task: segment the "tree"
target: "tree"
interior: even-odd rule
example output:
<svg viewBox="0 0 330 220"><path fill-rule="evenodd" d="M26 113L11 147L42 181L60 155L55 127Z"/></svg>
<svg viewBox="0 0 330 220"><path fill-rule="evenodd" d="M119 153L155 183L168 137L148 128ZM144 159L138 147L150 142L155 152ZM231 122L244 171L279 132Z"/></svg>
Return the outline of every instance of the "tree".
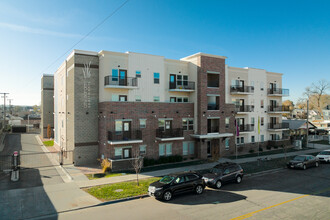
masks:
<svg viewBox="0 0 330 220"><path fill-rule="evenodd" d="M286 100L282 102L282 105L288 107L290 113L286 114L284 114L282 115L288 118L290 117L292 112L294 108L294 105L292 101L290 100Z"/></svg>
<svg viewBox="0 0 330 220"><path fill-rule="evenodd" d="M144 157L140 156L140 153L139 148L136 147L132 153L132 158L131 162L132 166L134 169L136 173L137 183L138 187L139 185L139 174L143 166L143 158Z"/></svg>
<svg viewBox="0 0 330 220"><path fill-rule="evenodd" d="M323 115L322 109L329 103L330 99L328 95L327 96L327 92L330 88L330 82L324 79L323 80L319 80L317 83L312 83L312 85L311 86L306 88L304 94L305 95L308 97L311 107L311 109L317 109L323 121L324 116Z"/></svg>
<svg viewBox="0 0 330 220"><path fill-rule="evenodd" d="M48 124L47 129L47 136L49 140L51 136L51 128L50 124Z"/></svg>

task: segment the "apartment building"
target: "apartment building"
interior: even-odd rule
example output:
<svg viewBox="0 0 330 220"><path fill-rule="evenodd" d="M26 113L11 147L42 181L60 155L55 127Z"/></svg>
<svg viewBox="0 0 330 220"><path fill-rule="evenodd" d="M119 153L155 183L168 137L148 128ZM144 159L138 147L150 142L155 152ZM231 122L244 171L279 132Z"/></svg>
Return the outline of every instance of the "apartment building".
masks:
<svg viewBox="0 0 330 220"><path fill-rule="evenodd" d="M147 158L157 159L161 156L178 155L188 158L196 158L205 159L209 157L218 158L223 156L234 155L236 151L236 140L238 145L257 142L257 119L259 115L263 117L261 132L264 138L259 140L266 144L271 140L278 141L282 140L283 123L281 123L281 97L288 91L281 89L282 74L274 73L256 69L228 67L225 63L226 57L201 53L196 54L177 60L168 59L161 56L129 52L123 53L106 51L94 52L78 50L74 50L55 73L54 78L54 121L55 141L64 150L74 151L74 164L83 164L95 162L97 158L109 158L112 162L113 169L126 169L129 165L129 159L137 152ZM235 118L239 128L239 136L236 137ZM246 148L256 147L251 145Z"/></svg>

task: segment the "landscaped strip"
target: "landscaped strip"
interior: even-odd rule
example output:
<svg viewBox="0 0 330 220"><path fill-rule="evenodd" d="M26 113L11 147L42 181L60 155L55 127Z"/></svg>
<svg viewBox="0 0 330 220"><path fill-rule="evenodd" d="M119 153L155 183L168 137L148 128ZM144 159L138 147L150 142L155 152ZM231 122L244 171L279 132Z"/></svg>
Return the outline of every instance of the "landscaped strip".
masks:
<svg viewBox="0 0 330 220"><path fill-rule="evenodd" d="M105 201L116 200L126 198L143 195L147 194L150 183L154 182L160 179L159 177L154 177L152 178L144 179L139 181L139 186L137 186L137 182L135 181L125 182L106 185L93 187L86 189L86 191L95 197L101 200Z"/></svg>
<svg viewBox="0 0 330 220"><path fill-rule="evenodd" d="M102 173L98 173L94 174L86 174L86 177L90 180L102 178L106 178L120 176L126 175L126 173L104 173L106 174Z"/></svg>
<svg viewBox="0 0 330 220"><path fill-rule="evenodd" d="M55 145L54 144L54 140L50 140L48 141L44 141L43 144L48 147Z"/></svg>

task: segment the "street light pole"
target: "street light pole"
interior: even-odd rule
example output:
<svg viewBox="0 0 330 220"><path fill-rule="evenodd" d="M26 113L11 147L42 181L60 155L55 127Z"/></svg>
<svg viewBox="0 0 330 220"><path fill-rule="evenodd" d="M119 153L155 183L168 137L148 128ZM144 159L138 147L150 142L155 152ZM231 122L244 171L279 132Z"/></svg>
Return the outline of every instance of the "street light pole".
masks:
<svg viewBox="0 0 330 220"><path fill-rule="evenodd" d="M308 118L309 116L309 97L308 95L307 104L307 110L306 125L306 130L307 128L306 133L306 147L308 147L308 136L309 128L308 130L309 124Z"/></svg>
<svg viewBox="0 0 330 220"><path fill-rule="evenodd" d="M3 120L3 129L5 127L6 119L6 95L10 93L0 93L1 94L2 94L4 99L4 103L3 110L4 108L3 113L4 113Z"/></svg>

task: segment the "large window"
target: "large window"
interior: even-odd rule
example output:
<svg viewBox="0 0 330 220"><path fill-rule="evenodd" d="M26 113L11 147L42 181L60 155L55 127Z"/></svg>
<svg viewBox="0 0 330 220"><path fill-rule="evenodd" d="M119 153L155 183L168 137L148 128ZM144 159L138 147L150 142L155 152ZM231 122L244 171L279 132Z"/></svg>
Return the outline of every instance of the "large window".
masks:
<svg viewBox="0 0 330 220"><path fill-rule="evenodd" d="M160 74L155 72L154 75L154 84L159 84L160 78Z"/></svg>
<svg viewBox="0 0 330 220"><path fill-rule="evenodd" d="M191 155L195 153L194 148L194 142L183 142L183 156Z"/></svg>
<svg viewBox="0 0 330 220"><path fill-rule="evenodd" d="M146 120L148 119L140 119L140 128L146 128Z"/></svg>
<svg viewBox="0 0 330 220"><path fill-rule="evenodd" d="M255 136L251 136L251 143L255 143Z"/></svg>
<svg viewBox="0 0 330 220"><path fill-rule="evenodd" d="M112 69L112 81L118 81L118 69Z"/></svg>
<svg viewBox="0 0 330 220"><path fill-rule="evenodd" d="M115 124L115 128L116 134L118 134L122 133L122 121L116 121Z"/></svg>
<svg viewBox="0 0 330 220"><path fill-rule="evenodd" d="M189 119L186 118L182 119L183 130L193 130L194 128L194 121L193 119Z"/></svg>
<svg viewBox="0 0 330 220"><path fill-rule="evenodd" d="M172 143L169 143L165 144L159 144L159 156L168 156L172 155Z"/></svg>
<svg viewBox="0 0 330 220"><path fill-rule="evenodd" d="M140 151L140 155L145 155L146 153L146 145L140 145L139 149Z"/></svg>
<svg viewBox="0 0 330 220"><path fill-rule="evenodd" d="M219 86L219 74L212 74L208 73L207 76L207 87L214 87L218 88Z"/></svg>

